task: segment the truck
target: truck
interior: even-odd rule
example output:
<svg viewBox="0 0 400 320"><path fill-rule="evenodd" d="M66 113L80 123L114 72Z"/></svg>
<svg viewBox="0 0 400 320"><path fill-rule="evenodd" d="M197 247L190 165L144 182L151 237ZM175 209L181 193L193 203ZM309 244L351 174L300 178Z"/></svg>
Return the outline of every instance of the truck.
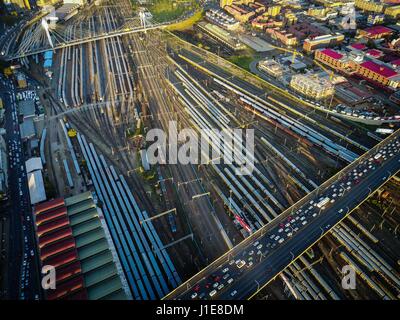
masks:
<svg viewBox="0 0 400 320"><path fill-rule="evenodd" d="M321 209L330 201L330 198L328 197L326 197L324 198L318 202L316 206Z"/></svg>

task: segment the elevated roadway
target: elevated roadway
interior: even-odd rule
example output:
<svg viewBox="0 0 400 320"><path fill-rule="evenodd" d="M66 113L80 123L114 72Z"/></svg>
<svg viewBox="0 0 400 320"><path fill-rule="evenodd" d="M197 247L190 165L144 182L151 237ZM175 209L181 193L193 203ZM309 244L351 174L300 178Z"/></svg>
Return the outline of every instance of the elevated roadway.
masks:
<svg viewBox="0 0 400 320"><path fill-rule="evenodd" d="M247 299L251 297L265 286L341 221L400 170L400 129L392 135L374 147L291 207L287 209L276 218L219 258L166 296L164 299ZM321 200L327 198L328 202L319 207Z"/></svg>

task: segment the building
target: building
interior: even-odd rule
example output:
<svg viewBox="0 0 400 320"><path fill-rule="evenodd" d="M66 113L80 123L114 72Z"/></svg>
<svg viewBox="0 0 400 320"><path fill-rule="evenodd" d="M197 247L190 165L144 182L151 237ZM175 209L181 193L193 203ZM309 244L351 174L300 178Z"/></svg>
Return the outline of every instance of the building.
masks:
<svg viewBox="0 0 400 320"><path fill-rule="evenodd" d="M54 5L59 2L61 1L59 0L37 0L36 3L37 6L42 8L47 6L50 5Z"/></svg>
<svg viewBox="0 0 400 320"><path fill-rule="evenodd" d="M240 34L238 37L241 42L247 46L251 48L257 52L265 52L274 50L275 48L271 46L268 42L256 36L252 36L247 34Z"/></svg>
<svg viewBox="0 0 400 320"><path fill-rule="evenodd" d="M83 6L88 3L88 0L63 0L63 3L66 4L78 4L79 6Z"/></svg>
<svg viewBox="0 0 400 320"><path fill-rule="evenodd" d="M378 62L377 60L368 60L358 64L354 62L350 62L357 75L377 85L390 88L391 89L396 89L400 88L400 76L399 72L398 72L382 62Z"/></svg>
<svg viewBox="0 0 400 320"><path fill-rule="evenodd" d="M4 199L6 196L8 188L8 162L6 144L4 139L2 135L0 135L0 201Z"/></svg>
<svg viewBox="0 0 400 320"><path fill-rule="evenodd" d="M55 267L56 275L56 290L47 290L46 295L47 300L125 300L131 296L126 284L126 279L121 270L120 262L107 228L102 218L101 210L97 208L91 193L87 192L65 199L61 198L52 200L35 206L34 211L34 218L40 262L42 266L50 265Z"/></svg>
<svg viewBox="0 0 400 320"><path fill-rule="evenodd" d="M386 8L384 13L389 16L393 18L398 18L400 14L400 5L394 5L396 6L391 6Z"/></svg>
<svg viewBox="0 0 400 320"><path fill-rule="evenodd" d="M258 64L258 68L263 71L272 76L278 78L282 76L283 74L283 66L274 60L270 59L265 59L267 60L260 61Z"/></svg>
<svg viewBox="0 0 400 320"><path fill-rule="evenodd" d="M64 3L61 7L56 9L55 11L55 15L58 19L60 21L67 21L71 18L78 13L78 10L81 6L81 4L73 2L64 2Z"/></svg>
<svg viewBox="0 0 400 320"><path fill-rule="evenodd" d="M10 9L8 10L18 10L16 11L25 10L30 10L31 8L31 6L29 0L4 0L4 4Z"/></svg>
<svg viewBox="0 0 400 320"><path fill-rule="evenodd" d="M389 98L391 101L400 105L400 90L398 90L392 94L391 95Z"/></svg>
<svg viewBox="0 0 400 320"><path fill-rule="evenodd" d="M381 2L373 0L355 0L355 4L356 8L366 11L380 13L382 13L384 9L385 5Z"/></svg>
<svg viewBox="0 0 400 320"><path fill-rule="evenodd" d="M334 33L336 34L331 34L319 36L313 38L309 38L305 40L303 46L303 50L306 52L311 52L319 48L323 48L332 47L342 43L344 40L344 35L339 33Z"/></svg>
<svg viewBox="0 0 400 320"><path fill-rule="evenodd" d="M42 202L47 199L42 172L43 167L40 158L30 158L25 163L26 172L27 172L28 183L31 205L34 205Z"/></svg>
<svg viewBox="0 0 400 320"><path fill-rule="evenodd" d="M35 102L34 100L22 100L18 102L18 105L19 115L23 117L24 121L29 118L35 117L36 113Z"/></svg>
<svg viewBox="0 0 400 320"><path fill-rule="evenodd" d="M201 22L197 24L197 26L201 31L205 33L209 36L218 41L227 47L235 51L245 49L245 47L237 38L233 36L227 31L215 25L208 23Z"/></svg>
<svg viewBox="0 0 400 320"><path fill-rule="evenodd" d="M21 139L26 141L35 137L36 133L34 122L33 118L32 117L25 119L20 125Z"/></svg>
<svg viewBox="0 0 400 320"><path fill-rule="evenodd" d="M43 165L40 157L29 158L25 163L26 171L27 173L32 172L38 170L43 170Z"/></svg>
<svg viewBox="0 0 400 320"><path fill-rule="evenodd" d="M392 35L393 34L393 30L384 26L374 26L365 29L358 32L359 36L360 37L368 39L378 39L388 37Z"/></svg>
<svg viewBox="0 0 400 320"><path fill-rule="evenodd" d="M228 14L221 10L211 9L206 12L205 18L212 23L213 23L227 30L237 30L240 25L240 23L233 18L234 17L228 15Z"/></svg>
<svg viewBox="0 0 400 320"><path fill-rule="evenodd" d="M298 43L298 39L293 34L279 28L266 28L266 33L270 34L272 38L278 40L282 43L287 46L296 46Z"/></svg>
<svg viewBox="0 0 400 320"><path fill-rule="evenodd" d="M265 13L269 16L274 17L278 16L281 12L281 6L279 5L272 5L267 7L267 12Z"/></svg>
<svg viewBox="0 0 400 320"><path fill-rule="evenodd" d="M38 170L28 173L27 174L28 183L31 206L41 202L45 201L47 198L45 190L43 176L41 171L39 170Z"/></svg>
<svg viewBox="0 0 400 320"><path fill-rule="evenodd" d="M27 87L27 83L26 78L24 74L20 72L17 72L16 75L16 79L18 87L18 88L23 89Z"/></svg>
<svg viewBox="0 0 400 320"><path fill-rule="evenodd" d="M307 97L312 99L319 100L325 99L333 96L335 91L334 86L328 79L317 76L319 75L309 74L297 74L292 77L290 83L290 87L297 92Z"/></svg>
<svg viewBox="0 0 400 320"><path fill-rule="evenodd" d="M314 58L318 61L334 70L343 72L349 75L350 74L352 73L352 69L350 68L349 59L346 53L341 52L328 48L324 49L319 49L315 51L315 55Z"/></svg>
<svg viewBox="0 0 400 320"><path fill-rule="evenodd" d="M242 23L246 23L247 22L256 15L256 11L250 10L250 8L246 8L243 6L239 6L232 4L233 5L225 6L224 8L227 12L231 14L236 20Z"/></svg>

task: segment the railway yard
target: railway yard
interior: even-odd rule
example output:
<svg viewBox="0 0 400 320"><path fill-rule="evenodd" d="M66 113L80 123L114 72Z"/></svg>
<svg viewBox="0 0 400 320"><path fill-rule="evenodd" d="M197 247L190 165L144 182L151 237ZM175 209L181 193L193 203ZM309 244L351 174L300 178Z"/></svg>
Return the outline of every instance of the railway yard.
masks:
<svg viewBox="0 0 400 320"><path fill-rule="evenodd" d="M25 58L25 64L34 65L27 71L40 85L38 96L46 111L44 155L45 175L54 189L55 197L66 197L90 190L94 194L120 259L128 289L133 300L160 299L227 251L276 218L283 212L378 143L368 133L368 129L330 116L299 102L290 95L283 95L263 80L218 57L179 39L168 30L152 30L142 33L133 33L62 48L54 53L51 79L43 77L43 70L38 59ZM396 175L270 283L255 295L252 299L297 299L301 300L350 299L398 299L400 295L399 225L400 221L400 180ZM169 131L172 125L177 132L185 128L211 131L206 143L218 155L204 164L171 164L151 165L150 171L144 168L140 155L149 145L144 136L153 127ZM80 33L90 34L109 33L128 23L132 9L129 1L109 0L108 5L92 7L68 21L63 30L63 37L78 38ZM222 162L223 146L219 136L213 130L226 130L230 128L254 130L254 155L247 149L246 140L234 135L232 139L242 147L242 152L227 146L237 163L254 163L251 174L237 174L243 167ZM342 285L342 266L353 264L357 274L357 290L343 290ZM231 278L227 272L222 278L210 280L213 287L228 285ZM202 288L196 288L193 299L206 298ZM282 232L290 237L296 230L282 225ZM29 46L26 39L35 37L27 32L21 41ZM254 257L250 257L243 268L250 268Z"/></svg>

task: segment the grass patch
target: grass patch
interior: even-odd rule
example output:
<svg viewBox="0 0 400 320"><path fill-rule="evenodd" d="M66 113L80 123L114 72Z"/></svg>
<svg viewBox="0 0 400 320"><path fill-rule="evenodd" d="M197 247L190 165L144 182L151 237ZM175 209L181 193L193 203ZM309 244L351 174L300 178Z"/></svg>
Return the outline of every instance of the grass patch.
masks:
<svg viewBox="0 0 400 320"><path fill-rule="evenodd" d="M152 14L155 21L161 23L175 20L179 18L186 12L191 11L195 11L199 8L199 4L194 0L179 1L169 0L152 0L148 5L144 5ZM139 6L136 0L131 0L132 6L135 11Z"/></svg>
<svg viewBox="0 0 400 320"><path fill-rule="evenodd" d="M180 31L185 30L190 28L196 23L203 18L203 12L202 10L198 10L194 15L187 19L183 21L170 25L167 29L171 31Z"/></svg>
<svg viewBox="0 0 400 320"><path fill-rule="evenodd" d="M228 58L229 61L242 68L248 71L250 71L250 66L251 62L256 58L252 56L243 55L241 56L232 56Z"/></svg>

